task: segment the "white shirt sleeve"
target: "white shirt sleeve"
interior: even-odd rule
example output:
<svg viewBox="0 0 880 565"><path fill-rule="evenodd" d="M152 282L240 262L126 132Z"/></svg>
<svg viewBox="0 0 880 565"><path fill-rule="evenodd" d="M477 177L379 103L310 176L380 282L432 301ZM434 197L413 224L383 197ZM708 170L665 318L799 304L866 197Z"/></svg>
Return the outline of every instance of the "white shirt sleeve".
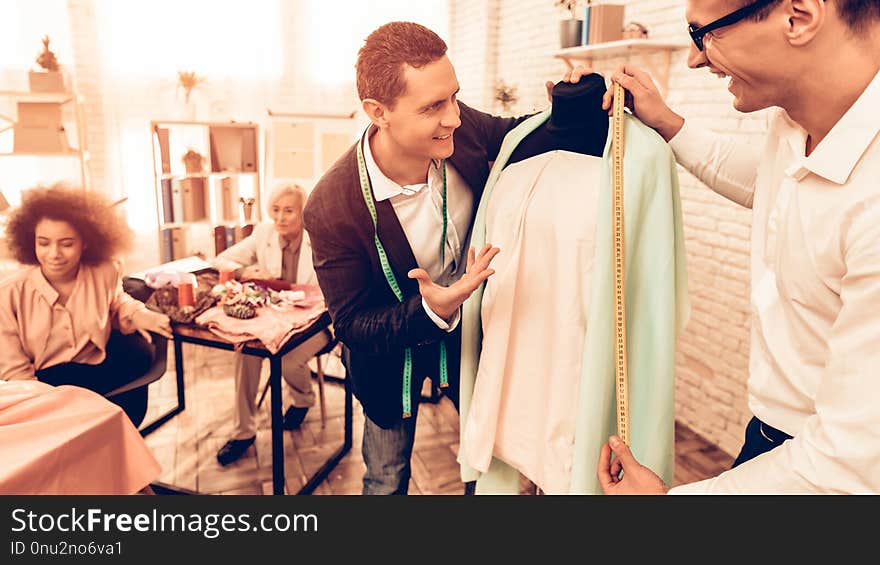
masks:
<svg viewBox="0 0 880 565"><path fill-rule="evenodd" d="M745 207L751 209L758 166L764 149L758 144L737 142L729 138L720 138L718 134L689 125L687 120L682 128L669 142L677 161L716 193Z"/></svg>
<svg viewBox="0 0 880 565"><path fill-rule="evenodd" d="M455 330L459 323L461 318L461 308L457 309L451 320L448 322L442 319L442 318L432 311L423 298L422 299L422 305L426 313L429 317L437 326L439 328L449 333Z"/></svg>
<svg viewBox="0 0 880 565"><path fill-rule="evenodd" d="M880 364L880 326L876 313L880 298L880 255L876 252L880 237L880 198L866 203L856 218L844 229L845 261L840 291L841 308L828 337L827 361L815 394L815 414L807 418L802 429L782 445L714 478L670 489L670 494L702 493L835 493L880 494L880 382L876 371Z"/></svg>

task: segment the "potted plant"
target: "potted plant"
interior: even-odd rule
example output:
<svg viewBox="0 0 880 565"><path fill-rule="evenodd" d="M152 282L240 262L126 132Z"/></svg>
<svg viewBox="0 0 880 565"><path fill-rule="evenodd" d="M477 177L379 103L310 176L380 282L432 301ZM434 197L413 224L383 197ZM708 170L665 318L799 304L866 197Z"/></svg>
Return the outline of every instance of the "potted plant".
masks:
<svg viewBox="0 0 880 565"><path fill-rule="evenodd" d="M510 110L513 104L515 104L518 100L517 87L515 86L507 85L504 81L499 79L496 84L495 89L495 99L501 104L504 111L506 112Z"/></svg>
<svg viewBox="0 0 880 565"><path fill-rule="evenodd" d="M178 74L177 91L183 90L184 96L184 102L180 109L181 111L181 119L188 121L192 121L196 120L196 106L195 102L191 100L191 93L206 81L205 77L198 76L195 71L180 70Z"/></svg>
<svg viewBox="0 0 880 565"><path fill-rule="evenodd" d="M582 29L583 21L577 18L576 11L581 0L555 0L555 6L564 10L567 17L560 21L560 42L561 48L565 48L577 46L581 44Z"/></svg>
<svg viewBox="0 0 880 565"><path fill-rule="evenodd" d="M204 77L200 77L193 71L178 71L178 89L183 89L185 102L187 105L190 101L191 92L206 80Z"/></svg>
<svg viewBox="0 0 880 565"><path fill-rule="evenodd" d="M38 71L29 71L29 87L32 92L62 92L65 90L63 78L56 56L49 48L50 39L47 35L42 38L43 47L43 52L37 57L36 62L43 69Z"/></svg>

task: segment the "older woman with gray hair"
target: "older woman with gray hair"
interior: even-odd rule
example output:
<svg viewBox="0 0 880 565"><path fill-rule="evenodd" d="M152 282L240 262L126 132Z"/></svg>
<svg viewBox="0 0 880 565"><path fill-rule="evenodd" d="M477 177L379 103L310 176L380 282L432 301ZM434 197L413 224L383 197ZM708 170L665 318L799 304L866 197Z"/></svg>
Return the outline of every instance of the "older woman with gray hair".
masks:
<svg viewBox="0 0 880 565"><path fill-rule="evenodd" d="M291 283L318 285L312 262L311 245L302 224L302 213L307 197L304 189L297 185L281 185L269 195L268 210L272 223L257 224L250 236L219 254L212 263L220 270L234 270L237 278L281 279ZM225 466L241 457L255 441L256 429L257 396L262 359L236 352L234 365L236 387L235 426L234 435L217 453L218 462ZM315 400L308 361L329 343L328 333L320 332L285 355L282 361L282 375L291 388L293 403L285 412L283 426L287 430L297 429Z"/></svg>

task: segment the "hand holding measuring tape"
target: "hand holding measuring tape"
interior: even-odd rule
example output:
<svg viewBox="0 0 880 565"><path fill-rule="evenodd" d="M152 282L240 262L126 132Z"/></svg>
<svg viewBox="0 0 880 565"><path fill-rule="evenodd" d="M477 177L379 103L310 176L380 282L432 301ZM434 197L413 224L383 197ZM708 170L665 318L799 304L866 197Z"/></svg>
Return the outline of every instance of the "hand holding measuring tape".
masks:
<svg viewBox="0 0 880 565"><path fill-rule="evenodd" d="M623 118L624 92L620 82L613 82L612 106L613 212L615 331L615 384L617 403L617 425L619 437L613 435L601 450L597 470L597 477L604 494L665 494L668 488L657 475L636 461L629 448L629 420L626 355L626 323L624 286L623 163ZM616 457L611 461L612 450Z"/></svg>

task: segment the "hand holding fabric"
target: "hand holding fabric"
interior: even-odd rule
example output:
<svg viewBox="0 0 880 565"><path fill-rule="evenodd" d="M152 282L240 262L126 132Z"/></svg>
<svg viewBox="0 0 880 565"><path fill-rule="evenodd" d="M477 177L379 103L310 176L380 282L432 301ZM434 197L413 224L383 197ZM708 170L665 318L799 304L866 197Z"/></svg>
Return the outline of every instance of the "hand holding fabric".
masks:
<svg viewBox="0 0 880 565"><path fill-rule="evenodd" d="M625 90L625 96L624 105L632 110L633 114L644 123L658 132L667 142L675 136L681 129L684 123L684 119L676 113L667 105L650 75L646 72L630 65L622 65L611 76L612 82L620 84ZM614 89L608 88L603 99L603 108L611 115Z"/></svg>
<svg viewBox="0 0 880 565"><path fill-rule="evenodd" d="M609 495L616 495L639 494L643 495L656 494L664 494L670 489L654 472L639 463L632 454L628 446L618 436L611 436L608 442L601 448L597 471L597 476L604 494ZM612 450L616 458L611 461Z"/></svg>
<svg viewBox="0 0 880 565"><path fill-rule="evenodd" d="M563 82L578 83L580 78L595 73L590 67L583 65L577 65L568 71L567 70L560 81ZM545 85L547 92L548 100L552 103L552 91L555 84L551 81L547 81Z"/></svg>
<svg viewBox="0 0 880 565"><path fill-rule="evenodd" d="M418 281L420 293L425 302L432 311L443 319L448 320L479 285L495 272L489 265L493 258L499 253L500 249L487 243L480 252L479 256L475 257L475 248L469 248L465 274L457 281L448 287L444 287L434 283L424 269L414 269L408 272L408 277Z"/></svg>

